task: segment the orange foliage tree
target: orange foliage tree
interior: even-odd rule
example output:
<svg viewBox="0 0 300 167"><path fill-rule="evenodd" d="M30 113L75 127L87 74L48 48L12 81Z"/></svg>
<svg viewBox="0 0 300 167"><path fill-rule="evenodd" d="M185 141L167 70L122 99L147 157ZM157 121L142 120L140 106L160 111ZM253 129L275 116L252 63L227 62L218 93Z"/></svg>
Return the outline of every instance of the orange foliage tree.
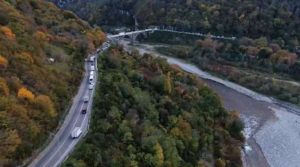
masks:
<svg viewBox="0 0 300 167"><path fill-rule="evenodd" d="M6 59L0 55L0 66L7 67L8 63L7 59Z"/></svg>
<svg viewBox="0 0 300 167"><path fill-rule="evenodd" d="M33 93L26 89L26 88L23 87L19 89L18 94L18 98L23 98L33 101L34 100L34 96Z"/></svg>
<svg viewBox="0 0 300 167"><path fill-rule="evenodd" d="M11 39L15 39L16 38L15 34L13 34L10 28L4 26L0 28L2 29L1 30L7 38Z"/></svg>

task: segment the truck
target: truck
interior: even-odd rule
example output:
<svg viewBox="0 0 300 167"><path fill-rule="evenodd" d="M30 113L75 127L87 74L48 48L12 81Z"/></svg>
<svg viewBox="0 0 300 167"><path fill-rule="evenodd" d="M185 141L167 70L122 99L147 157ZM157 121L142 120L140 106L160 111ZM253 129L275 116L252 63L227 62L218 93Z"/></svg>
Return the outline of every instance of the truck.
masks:
<svg viewBox="0 0 300 167"><path fill-rule="evenodd" d="M81 135L82 131L80 127L75 127L72 132L71 135L72 138L75 139L79 137Z"/></svg>
<svg viewBox="0 0 300 167"><path fill-rule="evenodd" d="M89 96L87 95L85 96L84 97L84 103L88 103L89 101Z"/></svg>

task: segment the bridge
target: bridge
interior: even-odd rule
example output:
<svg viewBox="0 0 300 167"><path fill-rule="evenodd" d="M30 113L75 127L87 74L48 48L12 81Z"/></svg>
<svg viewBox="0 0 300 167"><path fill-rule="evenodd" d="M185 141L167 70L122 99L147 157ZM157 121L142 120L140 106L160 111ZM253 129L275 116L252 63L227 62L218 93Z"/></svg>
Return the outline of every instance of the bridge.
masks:
<svg viewBox="0 0 300 167"><path fill-rule="evenodd" d="M118 34L111 35L107 35L108 39L114 41L112 42L116 42L125 37L129 37L131 41L132 44L134 44L134 42L136 39L138 35L143 34L146 36L148 33L152 33L156 31L164 32L168 32L182 34L192 35L196 36L205 37L208 35L206 34L199 33L197 32L192 32L180 31L169 29L168 29L150 28L149 29L139 30L128 32L122 32ZM210 35L211 38L215 39L232 40L232 41L236 40L236 37L230 37L222 36Z"/></svg>

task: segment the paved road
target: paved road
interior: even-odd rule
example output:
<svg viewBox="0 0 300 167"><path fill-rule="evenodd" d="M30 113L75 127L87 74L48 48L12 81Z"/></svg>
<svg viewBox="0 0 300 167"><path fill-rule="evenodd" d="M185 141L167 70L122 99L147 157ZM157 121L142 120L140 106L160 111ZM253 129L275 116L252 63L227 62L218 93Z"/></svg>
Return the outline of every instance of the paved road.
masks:
<svg viewBox="0 0 300 167"><path fill-rule="evenodd" d="M39 155L37 159L30 164L30 167L55 167L60 165L74 148L74 147L87 131L89 124L89 119L91 114L91 110L93 99L94 90L88 90L89 82L89 76L90 68L92 63L88 61L85 64L85 69L86 73L81 84L80 88L78 93L74 99L73 104L60 130L58 131L53 140L45 150ZM80 138L74 139L71 138L71 133L74 127L81 127L83 132ZM83 103L83 97L88 95L90 99L89 103ZM81 114L81 110L85 107L88 107L87 114ZM94 72L95 78L94 82L97 81L97 72ZM97 52L93 52L90 56L97 56ZM101 49L105 47L103 45ZM97 60L94 61L97 62ZM94 64L97 65L97 63Z"/></svg>

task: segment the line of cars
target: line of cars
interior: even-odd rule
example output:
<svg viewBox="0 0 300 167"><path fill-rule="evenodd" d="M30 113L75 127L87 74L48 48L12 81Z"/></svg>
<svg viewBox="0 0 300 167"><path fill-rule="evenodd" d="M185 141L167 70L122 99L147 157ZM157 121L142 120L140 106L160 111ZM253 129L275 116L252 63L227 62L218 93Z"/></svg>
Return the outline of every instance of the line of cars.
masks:
<svg viewBox="0 0 300 167"><path fill-rule="evenodd" d="M95 77L96 67L95 69L96 58L95 54L98 54L103 51L109 47L109 43L107 42L103 44L102 48L97 49L96 52L97 53L92 53L93 56L92 56L85 60L85 61L89 61L91 64L89 71L89 83L88 88L89 90L93 90L95 85ZM86 114L88 109L89 103L91 97L90 97L87 95L86 94L83 98L83 103L84 101L83 107L81 111L81 114ZM71 137L74 139L78 138L81 135L82 131L81 127L75 127L71 133Z"/></svg>
<svg viewBox="0 0 300 167"><path fill-rule="evenodd" d="M92 56L88 59L85 60L88 61L92 64L91 65L89 71L89 83L88 88L89 90L93 90L94 86L95 70L95 65L96 57L94 56ZM90 99L91 98L87 95L86 94L83 98L83 106L81 112L81 114L85 114L87 113ZM78 138L81 135L82 131L81 127L75 127L71 133L71 137L74 139Z"/></svg>

